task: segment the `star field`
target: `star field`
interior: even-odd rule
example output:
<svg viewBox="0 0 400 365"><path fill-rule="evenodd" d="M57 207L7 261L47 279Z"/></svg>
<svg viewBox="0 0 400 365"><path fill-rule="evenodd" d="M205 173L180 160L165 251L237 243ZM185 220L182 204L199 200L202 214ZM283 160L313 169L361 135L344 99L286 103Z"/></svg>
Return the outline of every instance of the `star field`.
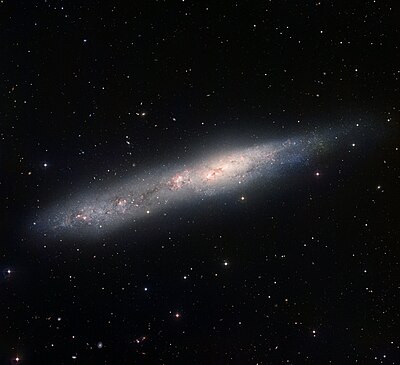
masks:
<svg viewBox="0 0 400 365"><path fill-rule="evenodd" d="M393 1L163 1L79 1L45 0L17 1L1 0L0 5L0 165L0 229L0 364L400 364L399 317L400 240L398 210L400 193L399 186L399 13Z"/></svg>

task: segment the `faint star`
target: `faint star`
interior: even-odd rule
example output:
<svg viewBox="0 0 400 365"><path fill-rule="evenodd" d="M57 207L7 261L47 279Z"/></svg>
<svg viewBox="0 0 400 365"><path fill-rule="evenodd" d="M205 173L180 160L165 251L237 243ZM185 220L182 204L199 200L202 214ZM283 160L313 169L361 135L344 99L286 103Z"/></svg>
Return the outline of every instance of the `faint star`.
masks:
<svg viewBox="0 0 400 365"><path fill-rule="evenodd" d="M8 279L12 276L10 275L14 272L9 268L7 268L2 271L3 277L3 278L7 280Z"/></svg>

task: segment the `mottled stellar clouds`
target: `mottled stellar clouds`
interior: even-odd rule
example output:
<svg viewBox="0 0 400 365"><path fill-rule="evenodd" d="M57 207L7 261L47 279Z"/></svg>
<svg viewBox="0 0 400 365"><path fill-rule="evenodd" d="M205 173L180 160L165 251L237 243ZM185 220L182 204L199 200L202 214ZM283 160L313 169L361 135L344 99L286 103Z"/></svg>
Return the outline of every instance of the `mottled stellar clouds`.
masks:
<svg viewBox="0 0 400 365"><path fill-rule="evenodd" d="M229 151L217 153L205 158L201 157L195 162L184 166L159 169L130 178L123 183L111 183L108 187L91 191L79 192L65 203L57 202L38 219L38 229L45 234L67 236L97 236L123 226L136 223L136 219L149 215L167 211L169 207L175 207L183 203L186 207L196 200L236 191L251 182L257 183L257 179L267 180L273 176L283 179L291 176L290 167L300 167L329 149L334 150L333 141L337 144L342 142L343 133L337 127L335 131L330 130L318 134L314 133L278 141L269 142L246 148L233 148Z"/></svg>

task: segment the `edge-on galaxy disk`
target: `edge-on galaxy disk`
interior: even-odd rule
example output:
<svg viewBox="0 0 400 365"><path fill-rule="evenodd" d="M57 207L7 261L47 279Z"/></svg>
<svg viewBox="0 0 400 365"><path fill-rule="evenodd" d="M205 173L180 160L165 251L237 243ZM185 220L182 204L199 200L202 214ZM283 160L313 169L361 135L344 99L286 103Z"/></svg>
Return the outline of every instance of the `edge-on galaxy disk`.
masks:
<svg viewBox="0 0 400 365"><path fill-rule="evenodd" d="M277 173L282 177L290 173L288 167L306 162L320 150L320 146L327 142L328 136L319 136L312 135L306 138L298 138L263 144L247 148L229 151L208 158L200 159L192 164L182 168L170 169L166 172L159 170L129 179L125 183L115 184L95 193L87 192L69 200L66 204L57 203L44 213L44 218L40 219L42 231L49 233L80 235L95 235L132 223L136 220L149 214L156 214L183 203L189 204L197 199L233 191L258 178L267 178Z"/></svg>

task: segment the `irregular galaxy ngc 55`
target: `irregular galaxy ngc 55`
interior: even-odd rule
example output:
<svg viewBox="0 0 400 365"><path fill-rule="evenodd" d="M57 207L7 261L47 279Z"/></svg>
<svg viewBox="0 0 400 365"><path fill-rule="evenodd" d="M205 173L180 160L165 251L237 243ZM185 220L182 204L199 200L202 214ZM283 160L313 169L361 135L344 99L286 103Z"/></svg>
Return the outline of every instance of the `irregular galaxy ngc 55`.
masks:
<svg viewBox="0 0 400 365"><path fill-rule="evenodd" d="M97 235L133 222L137 219L151 213L163 212L169 207L184 203L189 203L199 198L203 198L230 192L237 189L261 176L268 178L281 171L284 178L283 170L289 174L288 167L299 166L318 155L321 145L326 145L335 140L333 133L329 132L267 143L251 147L233 150L202 159L180 169L172 167L164 171L157 169L149 173L130 178L124 183L114 183L110 186L94 193L86 192L70 199L66 204L57 203L43 214L38 220L40 223L37 228L43 232L67 234L83 234Z"/></svg>

